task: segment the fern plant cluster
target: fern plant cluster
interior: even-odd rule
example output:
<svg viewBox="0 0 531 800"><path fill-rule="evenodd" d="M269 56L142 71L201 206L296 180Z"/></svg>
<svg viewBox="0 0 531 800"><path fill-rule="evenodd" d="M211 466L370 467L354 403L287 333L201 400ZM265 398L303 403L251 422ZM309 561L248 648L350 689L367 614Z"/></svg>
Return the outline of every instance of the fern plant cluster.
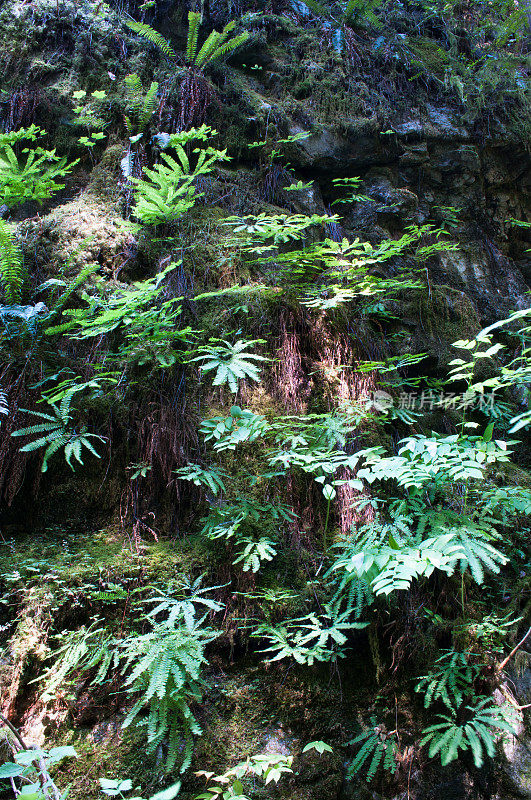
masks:
<svg viewBox="0 0 531 800"><path fill-rule="evenodd" d="M157 605L146 618L151 624L147 633L134 633L119 639L97 624L67 634L63 645L56 653L56 660L44 676L44 696L53 696L59 691L64 691L65 681L77 674L84 673L90 675L92 685L106 684L114 676L118 675L128 708L122 727L127 728L133 724L145 729L148 753L154 753L162 746L165 750L165 769L170 772L178 763L181 773L191 764L194 737L202 732L193 711L193 704L200 700L203 686L202 669L206 663L205 647L218 634L205 624L205 617L196 617L195 604L199 603L217 611L221 606L203 596L205 591L197 583L194 587L195 594L189 600L172 602L172 598L153 598ZM159 622L155 618L162 614L164 619Z"/></svg>

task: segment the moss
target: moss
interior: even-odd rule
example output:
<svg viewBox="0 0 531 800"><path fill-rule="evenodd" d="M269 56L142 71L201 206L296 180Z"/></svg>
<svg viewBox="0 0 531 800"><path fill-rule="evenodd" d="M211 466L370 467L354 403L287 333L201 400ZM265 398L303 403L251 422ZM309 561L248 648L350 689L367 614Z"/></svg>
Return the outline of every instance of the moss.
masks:
<svg viewBox="0 0 531 800"><path fill-rule="evenodd" d="M91 170L90 177L86 191L98 198L113 203L117 209L121 207L123 200L120 184L121 176L120 162L124 154L124 148L122 143L111 143L104 152L98 164Z"/></svg>
<svg viewBox="0 0 531 800"><path fill-rule="evenodd" d="M135 787L141 787L146 794L161 789L160 784L155 777L158 773L155 757L146 757L145 734L141 729L122 730L121 725L124 718L119 715L96 724L94 727L80 730L72 727L68 721L52 736L55 746L69 745L74 747L78 757L65 760L55 772L56 780L61 786L70 785L68 797L72 800L101 800L102 796L98 778L118 779L131 779Z"/></svg>
<svg viewBox="0 0 531 800"><path fill-rule="evenodd" d="M447 366L452 359L456 357L456 350L452 346L452 342L465 338L471 338L481 327L477 311L473 303L463 292L446 285L432 285L428 288L416 290L408 296L403 298L397 308L401 320L415 327L414 333L406 337L399 347L410 353L424 352L436 360L436 369L446 377Z"/></svg>

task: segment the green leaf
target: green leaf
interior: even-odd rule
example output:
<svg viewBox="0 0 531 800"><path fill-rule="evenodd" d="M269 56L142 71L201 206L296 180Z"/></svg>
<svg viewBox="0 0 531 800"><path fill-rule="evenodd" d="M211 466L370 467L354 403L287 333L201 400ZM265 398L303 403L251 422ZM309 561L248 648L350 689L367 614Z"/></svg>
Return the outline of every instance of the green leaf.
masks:
<svg viewBox="0 0 531 800"><path fill-rule="evenodd" d="M319 740L317 741L313 741L305 745L305 746L301 752L305 753L311 750L316 750L320 755L324 752L333 752L332 747L324 742Z"/></svg>
<svg viewBox="0 0 531 800"><path fill-rule="evenodd" d="M20 776L24 771L24 767L18 764L8 762L0 765L0 779L4 779L13 778Z"/></svg>

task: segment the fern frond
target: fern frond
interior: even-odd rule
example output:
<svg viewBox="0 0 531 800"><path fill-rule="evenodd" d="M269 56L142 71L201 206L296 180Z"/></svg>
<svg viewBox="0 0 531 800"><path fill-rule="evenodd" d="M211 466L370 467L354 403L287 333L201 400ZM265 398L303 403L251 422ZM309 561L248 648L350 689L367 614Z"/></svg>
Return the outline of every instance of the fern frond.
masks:
<svg viewBox="0 0 531 800"><path fill-rule="evenodd" d="M148 41L162 52L166 56L172 59L176 58L176 54L171 46L163 36L150 26L144 23L138 22L130 19L126 24L136 33Z"/></svg>
<svg viewBox="0 0 531 800"><path fill-rule="evenodd" d="M127 109L137 114L141 110L143 103L143 89L141 81L139 77L136 73L132 73L125 76L124 81L126 92L126 97Z"/></svg>
<svg viewBox="0 0 531 800"><path fill-rule="evenodd" d="M245 32L233 38L229 41L218 47L210 59L210 64L227 56L249 39L249 32Z"/></svg>
<svg viewBox="0 0 531 800"><path fill-rule="evenodd" d="M315 0L304 0L305 4L312 11L314 15L322 18L329 19L331 18L331 13L329 8Z"/></svg>
<svg viewBox="0 0 531 800"><path fill-rule="evenodd" d="M197 51L197 45L201 21L201 15L202 14L190 11L188 15L188 22L189 24L185 59L187 64L194 64Z"/></svg>
<svg viewBox="0 0 531 800"><path fill-rule="evenodd" d="M155 112L157 104L157 96L159 85L157 82L152 82L148 90L144 99L140 115L139 124L140 130L143 131L145 127Z"/></svg>
<svg viewBox="0 0 531 800"><path fill-rule="evenodd" d="M23 283L24 281L22 251L16 239L16 230L15 226L0 219L0 279L3 286L7 303L11 305L19 303L21 300Z"/></svg>
<svg viewBox="0 0 531 800"><path fill-rule="evenodd" d="M200 68L206 65L211 59L211 57L216 48L221 37L221 33L217 31L212 31L202 46L194 61L194 65L200 67Z"/></svg>

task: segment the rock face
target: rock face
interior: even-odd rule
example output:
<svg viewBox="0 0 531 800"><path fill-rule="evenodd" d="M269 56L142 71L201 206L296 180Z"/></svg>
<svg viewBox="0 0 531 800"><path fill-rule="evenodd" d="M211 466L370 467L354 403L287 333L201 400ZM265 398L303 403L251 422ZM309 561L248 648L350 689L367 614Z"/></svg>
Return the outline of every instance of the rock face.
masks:
<svg viewBox="0 0 531 800"><path fill-rule="evenodd" d="M501 763L503 791L507 794L500 794L500 798L531 798L531 739L527 722L529 722L529 708L522 711L514 711L512 722L516 735L504 734L501 738L501 747L504 757ZM503 702L506 696L514 696L518 705L527 707L531 702L531 668L529 664L529 657L524 654L517 654L513 667L509 669L508 674L509 680L504 688L504 695L498 698L499 702Z"/></svg>

